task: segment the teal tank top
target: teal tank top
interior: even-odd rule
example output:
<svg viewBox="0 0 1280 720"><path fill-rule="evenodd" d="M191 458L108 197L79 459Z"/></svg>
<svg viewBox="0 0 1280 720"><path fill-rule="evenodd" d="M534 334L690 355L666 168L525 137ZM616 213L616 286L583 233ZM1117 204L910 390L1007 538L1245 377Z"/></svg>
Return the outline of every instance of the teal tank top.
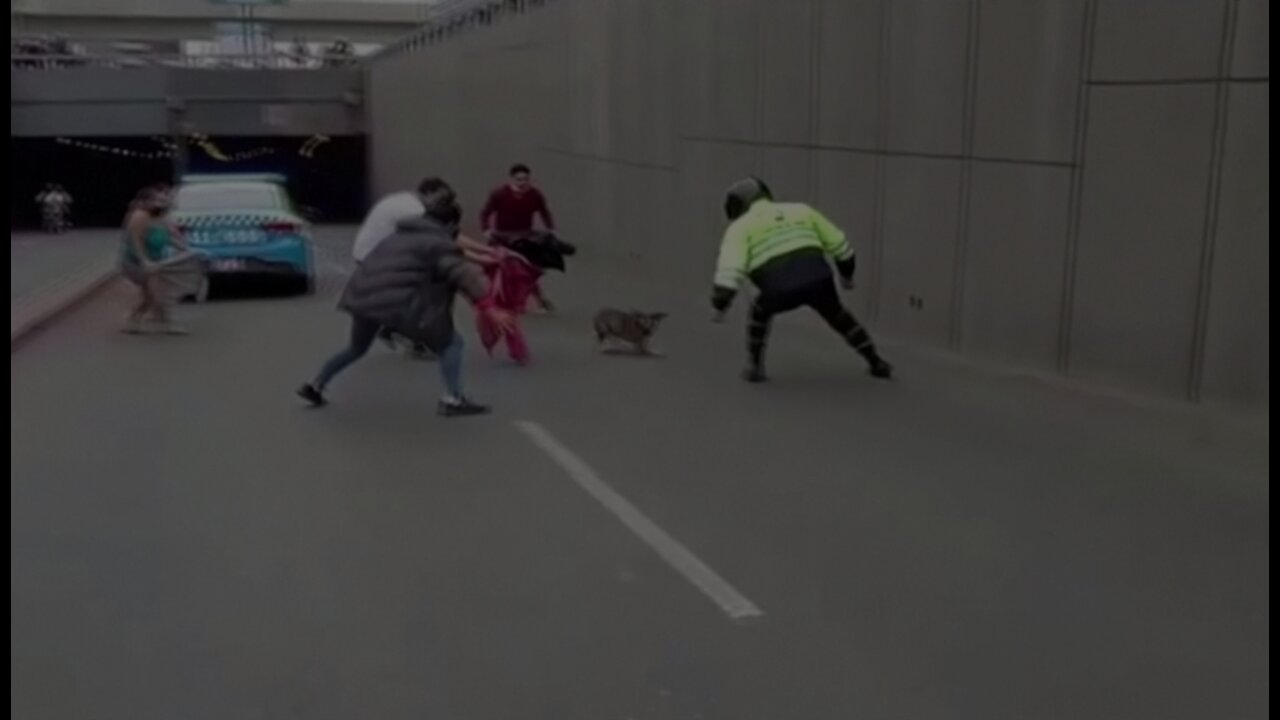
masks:
<svg viewBox="0 0 1280 720"><path fill-rule="evenodd" d="M152 221L148 226L144 239L144 248L148 261L156 262L164 258L171 241L169 228L166 223L159 221ZM123 231L122 242L124 260L138 262L127 228Z"/></svg>

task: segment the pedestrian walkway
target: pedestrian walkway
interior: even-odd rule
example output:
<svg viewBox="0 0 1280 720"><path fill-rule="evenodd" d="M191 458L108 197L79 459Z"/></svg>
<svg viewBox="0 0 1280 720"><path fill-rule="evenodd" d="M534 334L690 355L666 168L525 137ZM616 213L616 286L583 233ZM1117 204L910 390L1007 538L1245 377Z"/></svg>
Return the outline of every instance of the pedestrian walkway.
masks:
<svg viewBox="0 0 1280 720"><path fill-rule="evenodd" d="M110 230L85 230L57 236L34 233L11 234L11 344L58 312L109 280L115 270L117 232Z"/></svg>

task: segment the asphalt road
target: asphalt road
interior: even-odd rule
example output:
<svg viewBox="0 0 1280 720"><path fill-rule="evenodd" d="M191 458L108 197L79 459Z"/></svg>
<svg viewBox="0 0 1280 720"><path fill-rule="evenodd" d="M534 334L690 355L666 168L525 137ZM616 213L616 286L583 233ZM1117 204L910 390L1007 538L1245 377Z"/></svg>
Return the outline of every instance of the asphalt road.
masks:
<svg viewBox="0 0 1280 720"><path fill-rule="evenodd" d="M291 394L345 338L345 318L334 310L346 231L323 233L324 282L314 298L221 301L185 310L191 338L133 338L114 332L129 296L118 286L34 339L11 358L11 712L20 720L438 719L443 720L1116 719L1266 718L1269 707L1269 465L1267 429L896 351L901 380L881 385L813 321L794 319L775 330L771 386L741 384L742 325L710 326L704 301L614 275L588 257L549 286L563 313L526 320L536 361L524 370L468 350L468 385L498 410L488 419L444 420L434 417L435 367L378 349L334 385L329 409L304 410ZM596 356L588 319L604 303L672 311L660 339L666 360Z"/></svg>

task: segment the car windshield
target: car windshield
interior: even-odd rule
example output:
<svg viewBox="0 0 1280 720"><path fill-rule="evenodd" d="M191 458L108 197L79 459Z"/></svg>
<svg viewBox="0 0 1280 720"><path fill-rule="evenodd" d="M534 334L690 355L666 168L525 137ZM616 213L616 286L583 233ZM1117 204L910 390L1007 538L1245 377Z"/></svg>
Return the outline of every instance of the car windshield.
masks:
<svg viewBox="0 0 1280 720"><path fill-rule="evenodd" d="M214 211L218 210L239 211L274 210L283 209L285 205L280 187L266 183L211 183L182 186L178 191L175 204L176 209L180 211Z"/></svg>

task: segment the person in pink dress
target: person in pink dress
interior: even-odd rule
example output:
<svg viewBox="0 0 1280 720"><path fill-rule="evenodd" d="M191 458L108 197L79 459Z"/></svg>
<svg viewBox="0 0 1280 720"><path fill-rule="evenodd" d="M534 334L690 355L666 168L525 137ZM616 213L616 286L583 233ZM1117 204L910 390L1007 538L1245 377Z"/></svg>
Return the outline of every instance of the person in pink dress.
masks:
<svg viewBox="0 0 1280 720"><path fill-rule="evenodd" d="M477 328L482 345L491 356L500 342L505 341L510 358L520 365L527 365L531 359L527 342L517 320L526 312L529 300L537 297L539 282L546 270L565 270L564 248L559 245L540 242L533 239L526 238L512 242L507 248L494 248L498 261L485 266L490 278L489 302L506 312L514 321L504 329L484 316L477 316Z"/></svg>

